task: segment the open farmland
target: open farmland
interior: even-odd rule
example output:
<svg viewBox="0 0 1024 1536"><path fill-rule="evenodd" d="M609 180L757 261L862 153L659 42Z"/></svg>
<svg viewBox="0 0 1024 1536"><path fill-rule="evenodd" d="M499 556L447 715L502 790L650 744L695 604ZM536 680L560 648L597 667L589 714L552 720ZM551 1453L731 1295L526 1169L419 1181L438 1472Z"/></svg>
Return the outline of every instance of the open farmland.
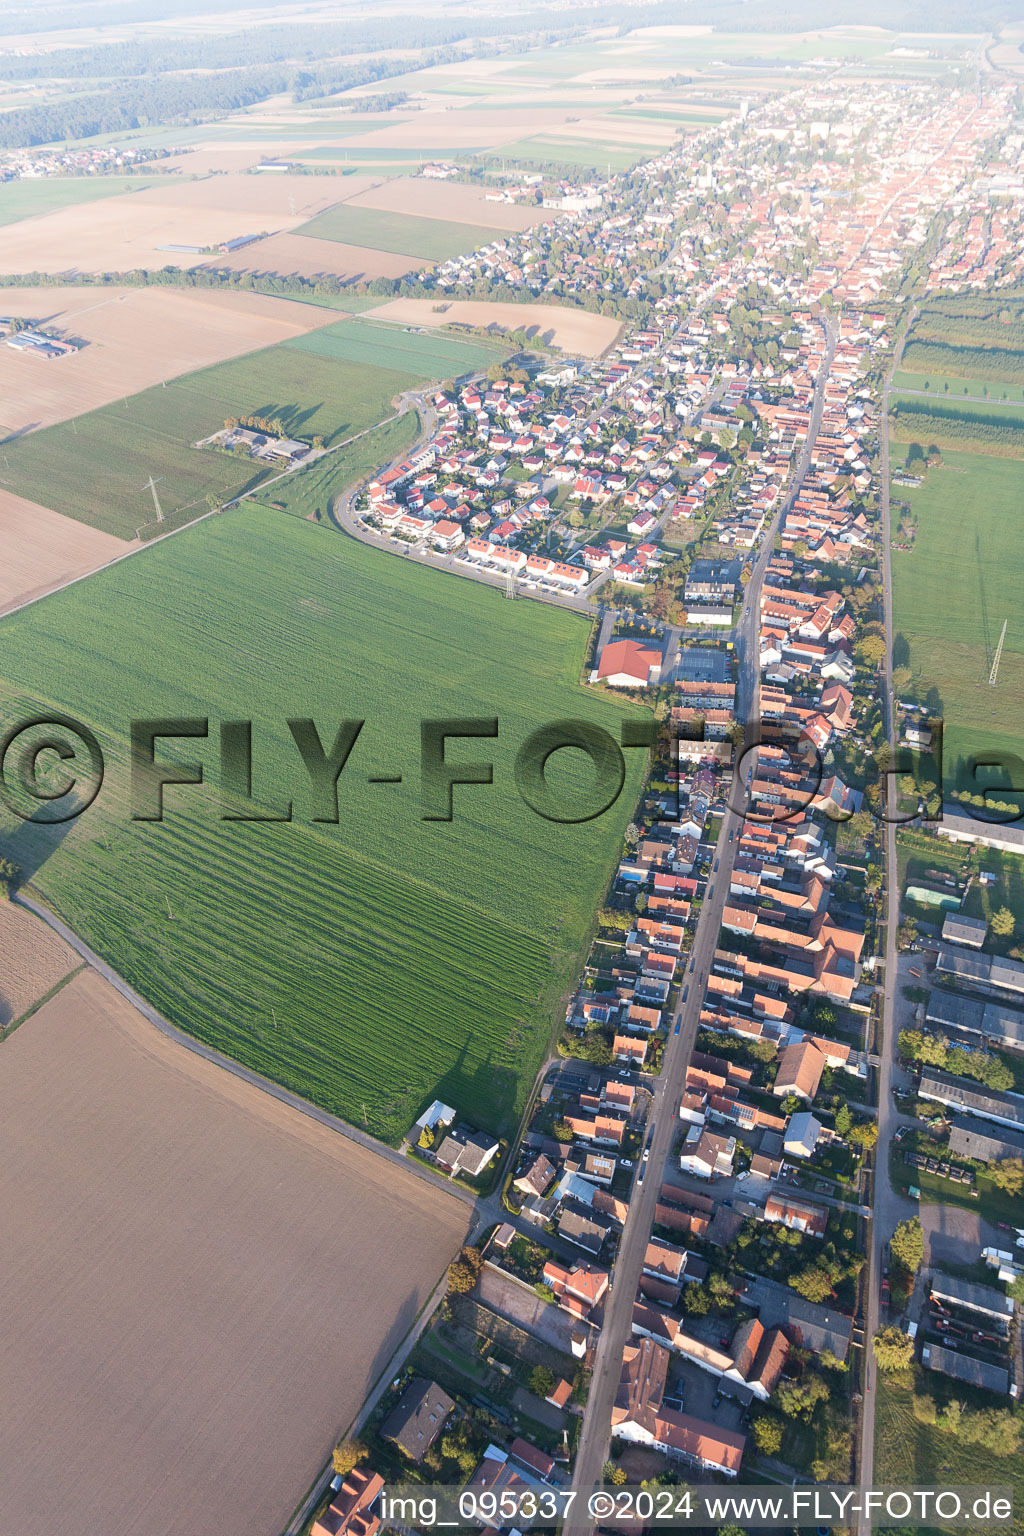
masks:
<svg viewBox="0 0 1024 1536"><path fill-rule="evenodd" d="M126 194L136 194L155 183L158 177L137 176L53 177L13 181L0 185L0 226L4 226L70 206L95 202L105 198Z"/></svg>
<svg viewBox="0 0 1024 1536"><path fill-rule="evenodd" d="M958 757L989 751L1010 751L1024 757L1024 626L1020 618L1020 585L1024 564L1024 532L1019 513L1019 461L948 451L943 466L931 468L921 488L894 487L894 496L907 501L919 523L912 552L893 554L895 632L909 644L909 661L920 697L931 696L944 721L944 775L951 788ZM988 673L1004 619L1010 620L996 688L988 686ZM902 463L903 453L895 447L892 463Z"/></svg>
<svg viewBox="0 0 1024 1536"><path fill-rule="evenodd" d="M347 243L435 261L442 261L502 237L503 230L407 214L394 213L343 203L320 215L301 228L302 236Z"/></svg>
<svg viewBox="0 0 1024 1536"><path fill-rule="evenodd" d="M330 310L251 293L205 290L71 287L63 290L45 287L6 289L0 302L7 313L40 323L66 338L84 343L77 353L50 362L0 345L0 430L5 436L60 422L194 370L303 335L306 331L336 320Z"/></svg>
<svg viewBox="0 0 1024 1536"><path fill-rule="evenodd" d="M435 301L399 297L370 312L370 316L425 327L441 327L460 324L480 328L493 328L496 332L522 330L566 351L589 357L598 357L618 339L622 326L617 320L566 305L533 304L479 300L452 300L440 311Z"/></svg>
<svg viewBox="0 0 1024 1536"><path fill-rule="evenodd" d="M0 489L0 546L4 554L0 567L0 613L59 584L90 572L126 551L130 545L118 538Z"/></svg>
<svg viewBox="0 0 1024 1536"><path fill-rule="evenodd" d="M416 215L504 230L522 230L552 217L551 211L542 209L539 205L516 204L488 201L483 188L457 182L442 182L416 177L400 177L383 182L369 190L357 193L351 200L351 208L369 208L409 215Z"/></svg>
<svg viewBox="0 0 1024 1536"><path fill-rule="evenodd" d="M344 243L340 241L312 238L303 234L288 233L276 235L234 252L215 258L201 258L202 264L222 270L246 271L261 275L298 276L309 278L328 276L351 282L381 277L397 278L431 264L426 260Z"/></svg>
<svg viewBox="0 0 1024 1536"><path fill-rule="evenodd" d="M167 178L154 188L90 203L62 207L37 218L0 228L0 273L125 271L171 264L187 268L209 260L202 251L241 236L291 230L345 195L342 183L306 177L268 178L227 174L198 182Z"/></svg>
<svg viewBox="0 0 1024 1536"><path fill-rule="evenodd" d="M7 900L0 901L0 1029L4 1029L21 1018L81 964L78 957L68 944L28 911Z"/></svg>
<svg viewBox="0 0 1024 1536"><path fill-rule="evenodd" d="M4 1042L0 1093L4 1131L2 1174L5 1233L0 1269L7 1329L0 1374L5 1444L4 1523L21 1536L41 1536L67 1525L69 1496L79 1531L122 1536L241 1536L283 1530L294 1506L407 1332L465 1233L467 1209L448 1195L202 1059L154 1029L96 973L85 970Z"/></svg>
<svg viewBox="0 0 1024 1536"><path fill-rule="evenodd" d="M493 344L446 335L435 331L425 335L410 332L393 324L377 323L372 315L355 317L301 338L294 343L295 349L344 362L407 373L423 379L444 379L484 368L507 357L510 349L497 338Z"/></svg>
<svg viewBox="0 0 1024 1536"><path fill-rule="evenodd" d="M207 495L226 501L275 472L254 462L212 449L198 450L191 445L221 428L227 417L251 414L279 418L287 433L307 439L321 434L329 446L391 415L393 398L425 374L367 366L340 367L329 355L317 355L288 342L179 379L5 445L0 486L121 538L133 538L138 528L156 518L147 480L153 475L168 527L206 510Z"/></svg>
<svg viewBox="0 0 1024 1536"><path fill-rule="evenodd" d="M65 919L169 1020L335 1113L395 1141L435 1093L493 1131L512 1127L576 975L592 917L612 870L637 791L643 753L628 752L626 787L609 813L575 826L551 822L530 811L513 788L512 765L520 745L540 723L583 716L617 734L625 705L579 688L589 623L560 609L504 599L491 589L375 551L314 524L245 504L5 620L0 628L0 683L11 698L61 707L93 727L107 752L107 782L97 803L62 838L27 822L11 829L5 848ZM294 821L222 821L213 742L185 744L184 757L208 759L207 785L169 794L163 822L133 822L128 815L125 735L130 718L194 716L254 721L254 793L265 812L294 801ZM448 759L494 762L494 786L456 790L452 823L422 820L419 756L422 718L500 717L499 739L450 744ZM340 825L313 822L305 772L285 720L309 716L330 739L342 717L366 720L340 787ZM591 805L592 765L562 751L549 769L565 809ZM366 776L401 772L402 784L369 784ZM73 682L61 662L72 652L77 658Z"/></svg>

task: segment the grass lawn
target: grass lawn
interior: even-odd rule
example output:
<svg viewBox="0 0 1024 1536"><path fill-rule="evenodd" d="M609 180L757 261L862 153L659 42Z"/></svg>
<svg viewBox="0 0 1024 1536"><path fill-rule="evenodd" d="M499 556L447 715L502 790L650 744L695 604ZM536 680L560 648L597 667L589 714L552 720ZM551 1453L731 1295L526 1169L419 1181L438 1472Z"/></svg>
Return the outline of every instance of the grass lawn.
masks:
<svg viewBox="0 0 1024 1536"><path fill-rule="evenodd" d="M635 800L644 755L626 752L627 784L611 812L576 826L546 821L522 803L511 770L521 743L542 723L583 717L618 734L620 719L636 710L578 686L590 625L574 614L528 602L510 603L488 588L367 548L333 531L246 503L5 620L0 641L0 680L12 718L43 705L89 723L104 746L108 773L101 797L78 822L50 829L6 819L1 841L37 891L124 977L178 1026L335 1113L394 1142L435 1095L495 1133L513 1127L573 984ZM160 758L205 762L206 784L168 791L163 823L131 820L125 737L131 718L210 717L210 739L164 744ZM420 794L420 721L450 717L500 718L498 740L450 742L448 760L494 763L494 786L456 788L453 822L423 821ZM285 721L313 717L328 745L343 718L366 720L339 785L340 824L314 822L307 774ZM217 722L253 719L254 796L265 813L294 801L293 822L221 820ZM559 752L546 774L569 807L588 803L594 770L577 752ZM402 784L369 784L369 776L401 772Z"/></svg>
<svg viewBox="0 0 1024 1536"><path fill-rule="evenodd" d="M343 203L317 216L294 232L302 235L436 261L441 261L504 237L506 232L494 228L356 206Z"/></svg>
<svg viewBox="0 0 1024 1536"><path fill-rule="evenodd" d="M1020 584L1024 566L1024 523L1020 516L1020 464L1008 459L949 451L920 488L896 487L897 498L907 500L919 523L913 551L893 553L893 575L897 660L901 639L907 642L918 696L929 697L944 720L944 780L952 785L958 757L989 751L1009 751L1024 757L1024 625L1020 618ZM987 685L991 662L1004 619L1009 623L996 687ZM896 447L894 465L904 458Z"/></svg>
<svg viewBox="0 0 1024 1536"><path fill-rule="evenodd" d="M890 1155L890 1178L894 1187L905 1193L913 1186L919 1188L921 1203L955 1206L977 1212L981 1217L994 1223L1001 1221L1019 1225L1021 1216L1021 1200L1019 1196L1012 1196L995 1185L987 1171L977 1171L975 1186L962 1185L904 1162L902 1145L893 1144ZM919 1150L940 1158L945 1154L929 1150L927 1139L923 1139ZM977 1189L977 1198L971 1193L972 1189Z"/></svg>
<svg viewBox="0 0 1024 1536"><path fill-rule="evenodd" d="M174 178L166 175L113 176L46 178L13 181L0 185L0 228L33 216L49 213L68 206L102 200L110 197L143 190L154 185L170 185Z"/></svg>
<svg viewBox="0 0 1024 1536"><path fill-rule="evenodd" d="M919 1422L912 1411L914 1391L943 1403L954 1396L973 1408L1011 1406L1009 1399L1001 1399L935 1373L916 1369L893 1378L879 1375L876 1408L875 1463L875 1486L921 1486L944 1489L960 1485L994 1488L1013 1486L1015 1511L1011 1522L997 1529L1019 1536L1024 1532L1024 1478L1018 1456L1000 1457L983 1447ZM924 1533L934 1527L919 1527Z"/></svg>
<svg viewBox="0 0 1024 1536"><path fill-rule="evenodd" d="M507 345L462 339L436 331L416 332L392 323L375 321L370 316L355 318L311 332L287 344L291 348L322 358L375 369L386 369L423 379L446 379L487 367L508 357L512 349ZM346 373L355 377L355 368L349 368Z"/></svg>
<svg viewBox="0 0 1024 1536"><path fill-rule="evenodd" d="M319 433L330 446L391 415L393 397L432 374L429 350L423 349L416 367L402 368L398 352L392 350L393 367L379 365L378 349L364 347L361 361L330 350L329 340L310 348L301 337L298 344L290 342L202 370L61 424L9 442L3 450L7 460L0 483L5 488L118 536L131 538L138 526L151 523L155 515L147 481L152 474L169 527L202 512L208 492L225 501L276 472L251 461L191 446L221 428L226 418L253 413L280 418L289 434L307 439ZM453 370L437 363L439 378Z"/></svg>

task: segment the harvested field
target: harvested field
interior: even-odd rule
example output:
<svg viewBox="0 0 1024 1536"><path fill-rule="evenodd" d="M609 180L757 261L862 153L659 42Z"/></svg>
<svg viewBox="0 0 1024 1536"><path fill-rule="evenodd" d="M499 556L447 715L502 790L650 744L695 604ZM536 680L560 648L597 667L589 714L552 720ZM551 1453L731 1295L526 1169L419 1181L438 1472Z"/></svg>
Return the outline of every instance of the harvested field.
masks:
<svg viewBox="0 0 1024 1536"><path fill-rule="evenodd" d="M112 1536L247 1536L279 1530L416 1317L465 1233L468 1210L453 1197L273 1099L162 1035L95 973L86 970L4 1043L0 1096L5 1145L1 1176L6 1238L0 1268L8 1333L0 1373L5 1423L4 1527L23 1536L46 1536L66 1523L69 1496L78 1530Z"/></svg>
<svg viewBox="0 0 1024 1536"><path fill-rule="evenodd" d="M297 217L312 218L343 198L373 185L371 177L324 178L280 173L262 175L226 174L189 182L174 177L138 195L141 207L171 207L185 211L202 210L245 214L254 218L292 223Z"/></svg>
<svg viewBox="0 0 1024 1536"><path fill-rule="evenodd" d="M399 213L416 214L465 223L486 225L505 230L525 229L552 217L551 211L540 207L488 201L483 190L463 183L439 182L417 177L402 177L386 181L371 190L355 194L351 201L353 207L372 208Z"/></svg>
<svg viewBox="0 0 1024 1536"><path fill-rule="evenodd" d="M4 290L3 303L8 313L42 322L65 336L88 343L76 354L50 362L0 346L0 431L6 436L61 422L182 374L302 335L337 318L330 310L260 295L230 291L75 287L61 290L22 288Z"/></svg>
<svg viewBox="0 0 1024 1536"><path fill-rule="evenodd" d="M566 306L458 300L448 303L442 314L437 312L434 301L399 297L368 313L375 317L428 327L458 324L507 330L528 330L565 351L591 357L600 355L617 340L621 327L617 320Z"/></svg>
<svg viewBox="0 0 1024 1536"><path fill-rule="evenodd" d="M3 550L3 560L0 564L0 613L30 598L41 595L64 581L87 574L131 547L120 539L80 523L4 490L0 490L0 546ZM6 968L0 972L0 1025L4 1022L2 997L7 973ZM0 923L0 951L4 951L3 928ZM0 913L8 910L7 904L0 902Z"/></svg>
<svg viewBox="0 0 1024 1536"><path fill-rule="evenodd" d="M199 182L176 182L151 190L65 208L0 229L0 273L121 271L172 264L190 268L210 259L202 252L238 237L292 229L343 196L333 179L298 177L246 177L229 175ZM300 183L292 213L285 182ZM195 247L199 250L167 250L168 246Z"/></svg>
<svg viewBox="0 0 1024 1536"><path fill-rule="evenodd" d="M571 109L532 106L519 108L511 107L502 112L474 110L471 106L458 111L422 111L403 122L398 122L358 136L359 149L421 149L423 145L443 146L451 148L496 148L525 134L548 128L558 128L571 114Z"/></svg>
<svg viewBox="0 0 1024 1536"><path fill-rule="evenodd" d="M0 952L3 956L0 978L0 1028L5 1028L19 1018L80 964L78 957L68 945L30 912L7 901L0 901Z"/></svg>
<svg viewBox="0 0 1024 1536"><path fill-rule="evenodd" d="M378 276L398 277L432 263L425 260L296 234L280 234L226 256L204 258L204 263L218 268L263 274L296 275L311 278L326 275L353 282Z"/></svg>

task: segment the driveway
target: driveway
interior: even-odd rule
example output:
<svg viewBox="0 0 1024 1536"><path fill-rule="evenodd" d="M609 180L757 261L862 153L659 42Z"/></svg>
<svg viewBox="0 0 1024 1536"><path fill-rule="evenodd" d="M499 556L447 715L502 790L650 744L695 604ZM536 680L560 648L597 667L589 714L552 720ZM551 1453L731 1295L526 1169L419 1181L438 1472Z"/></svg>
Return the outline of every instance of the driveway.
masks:
<svg viewBox="0 0 1024 1536"><path fill-rule="evenodd" d="M921 1203L920 1218L925 1240L924 1266L941 1266L945 1263L964 1266L973 1264L978 1260L981 1247L989 1246L1012 1250L1016 1234L1002 1232L975 1211L956 1206Z"/></svg>

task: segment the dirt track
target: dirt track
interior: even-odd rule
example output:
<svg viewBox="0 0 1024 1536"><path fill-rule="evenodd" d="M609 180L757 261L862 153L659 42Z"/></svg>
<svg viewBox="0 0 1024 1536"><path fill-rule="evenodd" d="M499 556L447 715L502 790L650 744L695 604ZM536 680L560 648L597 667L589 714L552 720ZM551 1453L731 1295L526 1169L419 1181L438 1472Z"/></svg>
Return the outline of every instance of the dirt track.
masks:
<svg viewBox="0 0 1024 1536"><path fill-rule="evenodd" d="M0 1529L24 1536L48 1536L68 1523L91 1536L275 1536L418 1312L466 1231L467 1208L165 1039L93 972L83 972L3 1044L0 1102L4 1141L0 1175L6 1232L0 1262L6 1341L0 1364L5 1476L0 1502Z"/></svg>

